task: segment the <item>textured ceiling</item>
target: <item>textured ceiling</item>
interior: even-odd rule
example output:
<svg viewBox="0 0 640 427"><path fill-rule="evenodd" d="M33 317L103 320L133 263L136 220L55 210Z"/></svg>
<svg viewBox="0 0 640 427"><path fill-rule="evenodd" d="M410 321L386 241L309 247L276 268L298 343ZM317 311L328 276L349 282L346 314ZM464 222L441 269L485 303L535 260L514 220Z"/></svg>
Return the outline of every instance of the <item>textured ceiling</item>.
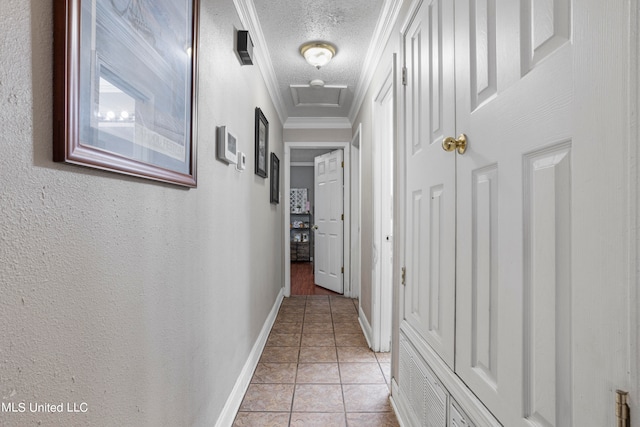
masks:
<svg viewBox="0 0 640 427"><path fill-rule="evenodd" d="M269 53L278 86L278 91L285 107L287 117L347 117L349 113L375 29L382 10L383 0L252 0ZM290 85L307 85L313 79L322 79L327 86L348 86L339 106L322 106L307 102L295 107ZM319 70L309 65L299 53L300 46L309 41L325 41L337 46L337 54L329 64ZM318 92L318 99L325 103L329 94L323 94L327 89L313 89Z"/></svg>

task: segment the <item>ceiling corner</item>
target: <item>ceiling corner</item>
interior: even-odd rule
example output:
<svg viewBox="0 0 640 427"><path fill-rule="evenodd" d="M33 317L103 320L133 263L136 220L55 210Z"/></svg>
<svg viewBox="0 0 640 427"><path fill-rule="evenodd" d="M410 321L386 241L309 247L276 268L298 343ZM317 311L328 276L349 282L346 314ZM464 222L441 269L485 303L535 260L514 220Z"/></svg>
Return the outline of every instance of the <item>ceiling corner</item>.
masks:
<svg viewBox="0 0 640 427"><path fill-rule="evenodd" d="M271 58L257 14L253 0L233 0L236 9L244 29L248 30L254 45L254 50L255 62L260 70L280 121L283 126L287 120L288 116L286 107L281 95Z"/></svg>
<svg viewBox="0 0 640 427"><path fill-rule="evenodd" d="M356 87L354 98L349 114L349 121L353 123L362 105L364 98L375 73L376 68L380 60L388 42L399 15L403 0L384 0L383 8L375 28L374 34L369 45L366 57L360 78Z"/></svg>

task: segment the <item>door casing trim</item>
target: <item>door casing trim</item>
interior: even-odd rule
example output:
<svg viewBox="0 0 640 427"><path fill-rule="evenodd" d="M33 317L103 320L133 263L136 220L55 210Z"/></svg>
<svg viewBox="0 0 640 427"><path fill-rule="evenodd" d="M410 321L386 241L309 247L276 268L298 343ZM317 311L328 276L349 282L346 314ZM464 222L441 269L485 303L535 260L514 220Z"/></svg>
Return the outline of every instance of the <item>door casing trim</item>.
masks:
<svg viewBox="0 0 640 427"><path fill-rule="evenodd" d="M351 141L345 142L284 142L284 180L282 200L283 206L283 242L284 264L283 268L284 274L284 293L285 297L291 296L291 273L290 230L290 212L288 208L290 203L291 173L291 149L342 149L344 153L344 183L350 183L350 169L351 151L350 149ZM344 264L343 282L344 296L352 298L358 296L354 294L351 284L350 267L350 226L351 222L350 207L351 193L350 185L344 185L344 196L343 201L344 217L343 266Z"/></svg>

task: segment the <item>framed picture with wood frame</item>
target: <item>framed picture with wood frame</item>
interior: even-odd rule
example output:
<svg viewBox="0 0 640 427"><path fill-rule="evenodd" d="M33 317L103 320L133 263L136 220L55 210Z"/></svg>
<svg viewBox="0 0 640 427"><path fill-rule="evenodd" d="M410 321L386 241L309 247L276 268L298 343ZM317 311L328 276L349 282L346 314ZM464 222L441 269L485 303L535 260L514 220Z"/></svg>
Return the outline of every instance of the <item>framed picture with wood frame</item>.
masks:
<svg viewBox="0 0 640 427"><path fill-rule="evenodd" d="M271 175L270 180L270 202L273 204L279 204L279 159L275 153L271 153L270 162Z"/></svg>
<svg viewBox="0 0 640 427"><path fill-rule="evenodd" d="M255 174L264 178L267 178L268 174L268 170L267 158L269 151L269 123L260 108L255 108Z"/></svg>
<svg viewBox="0 0 640 427"><path fill-rule="evenodd" d="M54 161L63 162L191 187L196 187L196 103L198 22L199 0L107 0L101 1L62 0L54 2Z"/></svg>

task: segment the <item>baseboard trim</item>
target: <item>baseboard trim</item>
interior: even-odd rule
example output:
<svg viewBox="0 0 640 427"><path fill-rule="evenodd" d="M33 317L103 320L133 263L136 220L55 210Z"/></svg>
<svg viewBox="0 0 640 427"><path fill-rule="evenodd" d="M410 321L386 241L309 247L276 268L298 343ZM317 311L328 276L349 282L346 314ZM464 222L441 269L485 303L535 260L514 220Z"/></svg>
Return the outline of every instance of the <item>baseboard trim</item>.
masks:
<svg viewBox="0 0 640 427"><path fill-rule="evenodd" d="M373 348L372 343L373 343L372 338L373 338L372 333L372 329L361 307L359 307L359 321L361 328L362 329L369 348Z"/></svg>
<svg viewBox="0 0 640 427"><path fill-rule="evenodd" d="M276 299L275 303L249 355L247 360L223 409L215 425L217 427L231 427L242 402L242 400L250 384L251 379L256 368L267 341L269 335L284 297L284 288L282 288Z"/></svg>
<svg viewBox="0 0 640 427"><path fill-rule="evenodd" d="M396 415L396 419L400 425L400 427L404 427L408 425L404 421L402 417L403 413L401 412L395 397L398 392L398 385L394 377L391 380L391 396L389 396L389 400L391 403L391 409L393 409L393 413Z"/></svg>

